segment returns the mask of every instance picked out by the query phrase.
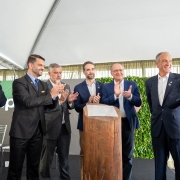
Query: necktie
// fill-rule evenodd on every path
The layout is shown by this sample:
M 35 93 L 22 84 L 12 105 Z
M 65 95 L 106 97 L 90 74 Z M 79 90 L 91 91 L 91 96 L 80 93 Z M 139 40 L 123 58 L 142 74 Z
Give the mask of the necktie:
M 160 77 L 159 79 L 158 86 L 159 99 L 160 105 L 162 105 L 164 97 L 164 93 L 163 82 L 163 78 Z
M 38 85 L 39 79 L 35 79 L 35 86 L 38 91 Z

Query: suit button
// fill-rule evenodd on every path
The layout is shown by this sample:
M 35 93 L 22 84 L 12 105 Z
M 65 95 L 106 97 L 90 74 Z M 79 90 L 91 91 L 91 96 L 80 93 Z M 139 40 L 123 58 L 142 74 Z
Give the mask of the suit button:
M 161 110 L 164 111 L 164 109 Z

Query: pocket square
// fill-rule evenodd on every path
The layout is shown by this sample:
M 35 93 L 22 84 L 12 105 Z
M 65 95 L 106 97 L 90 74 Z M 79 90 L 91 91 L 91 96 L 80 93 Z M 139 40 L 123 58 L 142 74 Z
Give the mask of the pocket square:
M 45 93 L 44 89 L 42 92 L 41 90 L 41 93 Z

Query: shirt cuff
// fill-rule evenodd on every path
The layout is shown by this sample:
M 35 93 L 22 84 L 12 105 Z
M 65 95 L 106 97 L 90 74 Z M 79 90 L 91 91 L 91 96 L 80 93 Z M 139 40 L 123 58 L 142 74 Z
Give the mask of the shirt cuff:
M 114 96 L 114 100 L 120 99 L 118 98 L 120 97 L 116 97 L 115 93 Z
M 69 106 L 72 107 L 72 103 L 69 103 Z
M 127 98 L 130 102 L 132 99 L 132 93 L 130 97 L 131 98 Z

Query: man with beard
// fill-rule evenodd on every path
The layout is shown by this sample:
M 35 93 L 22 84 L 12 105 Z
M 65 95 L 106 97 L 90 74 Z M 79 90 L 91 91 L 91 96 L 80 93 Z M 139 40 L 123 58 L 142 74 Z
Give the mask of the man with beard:
M 56 147 L 56 153 L 58 154 L 59 164 L 60 175 L 60 179 L 66 180 L 70 180 L 69 171 L 69 165 L 68 161 L 69 149 L 71 137 L 70 115 L 69 109 L 73 109 L 74 105 L 73 101 L 77 98 L 78 94 L 79 93 L 76 93 L 70 92 L 70 87 L 69 85 L 62 82 L 61 83 L 62 73 L 62 67 L 59 65 L 55 63 L 49 65 L 48 69 L 50 78 L 47 82 L 47 84 L 50 90 L 54 87 L 57 82 L 63 86 L 64 86 L 64 92 L 59 95 L 59 102 L 56 107 L 57 108 L 47 110 L 45 114 L 46 129 L 46 133 L 44 137 L 43 138 L 43 146 L 41 155 L 40 166 L 40 173 L 41 179 L 51 179 L 50 167 L 51 167 L 55 149 Z M 64 96 L 62 101 L 61 102 L 62 96 Z
M 26 168 L 27 168 L 26 173 L 27 179 L 32 180 L 39 180 L 39 164 L 42 145 L 42 133 L 45 133 L 45 124 L 44 111 L 47 107 L 52 108 L 56 107 L 58 100 L 56 98 L 60 92 L 64 89 L 58 85 L 56 85 L 49 91 L 47 84 L 36 78 L 42 75 L 44 68 L 44 63 L 45 59 L 39 55 L 33 54 L 28 57 L 27 65 L 28 69 L 26 75 L 13 81 L 13 98 L 15 107 L 13 114 L 12 122 L 9 135 L 10 135 L 10 161 L 8 173 L 7 180 L 14 180 L 21 179 L 22 169 L 25 156 L 27 161 Z
M 166 174 L 167 165 L 167 161 L 169 156 L 169 151 L 173 157 L 175 168 L 175 179 L 178 180 L 180 179 L 180 121 L 179 117 L 180 107 L 177 107 L 179 100 L 178 96 L 179 90 L 179 86 L 175 84 L 180 80 L 180 74 L 172 73 L 171 72 L 172 63 L 172 59 L 171 55 L 167 52 L 162 52 L 157 54 L 155 63 L 159 71 L 157 75 L 150 78 L 146 81 L 146 90 L 147 100 L 150 108 L 151 116 L 151 130 L 152 142 L 155 160 L 155 180 L 163 180 L 167 179 Z M 176 109 L 170 109 L 174 107 Z
M 95 68 L 93 62 L 89 61 L 88 61 L 83 64 L 83 72 L 86 78 L 83 82 L 75 86 L 74 90 L 75 94 L 77 91 L 79 94 L 80 95 L 76 98 L 78 99 L 74 101 L 75 106 L 75 110 L 79 113 L 77 129 L 79 129 L 80 141 L 80 157 L 81 175 L 81 180 L 83 180 L 83 161 L 84 151 L 83 146 L 84 142 L 83 137 L 83 111 L 84 105 L 85 107 L 87 103 L 98 103 L 100 102 L 100 98 L 103 85 L 104 84 L 95 80 Z

